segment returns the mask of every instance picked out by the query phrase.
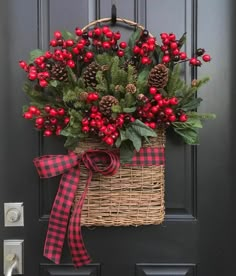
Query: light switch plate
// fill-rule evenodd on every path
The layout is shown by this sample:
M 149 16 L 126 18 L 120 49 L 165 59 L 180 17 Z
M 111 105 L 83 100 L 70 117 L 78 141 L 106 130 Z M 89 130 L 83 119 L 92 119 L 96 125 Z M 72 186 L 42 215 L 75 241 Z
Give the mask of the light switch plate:
M 15 202 L 11 203 L 4 203 L 4 226 L 7 227 L 15 227 L 24 226 L 24 209 L 23 202 Z
M 24 240 L 4 240 L 4 245 L 3 243 L 4 251 L 4 256 L 3 254 L 4 261 L 3 259 L 4 267 L 4 275 L 6 275 L 6 272 L 9 266 L 8 256 L 13 254 L 16 256 L 17 260 L 17 264 L 12 274 L 23 274 L 23 248 Z

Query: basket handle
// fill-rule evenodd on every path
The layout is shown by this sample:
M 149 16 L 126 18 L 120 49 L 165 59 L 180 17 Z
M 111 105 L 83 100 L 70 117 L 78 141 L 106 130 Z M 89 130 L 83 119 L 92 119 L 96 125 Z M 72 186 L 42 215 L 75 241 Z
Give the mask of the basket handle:
M 144 30 L 145 28 L 141 25 L 136 22 L 126 19 L 117 17 L 116 20 L 116 22 L 120 22 L 126 24 L 130 26 L 140 28 L 138 29 Z M 84 27 L 83 26 L 82 31 L 84 31 L 93 26 L 97 24 L 98 23 L 103 23 L 110 22 L 113 20 L 110 18 L 101 18 L 103 19 L 99 19 L 91 22 Z M 149 35 L 150 37 L 154 37 L 150 32 Z

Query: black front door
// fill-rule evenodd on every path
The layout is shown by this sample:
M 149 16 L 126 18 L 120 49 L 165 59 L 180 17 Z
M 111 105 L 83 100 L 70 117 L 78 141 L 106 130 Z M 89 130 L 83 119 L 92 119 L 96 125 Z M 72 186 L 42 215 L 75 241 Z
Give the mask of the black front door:
M 42 138 L 32 129 L 30 124 L 21 118 L 21 106 L 27 102 L 21 88 L 25 74 L 18 67 L 18 60 L 27 58 L 28 52 L 35 48 L 47 49 L 50 38 L 55 30 L 66 29 L 73 31 L 75 26 L 82 27 L 96 18 L 110 16 L 112 1 L 108 0 L 72 0 L 68 1 L 56 0 L 11 0 L 0 2 L 1 65 L 0 76 L 0 112 L 1 136 L 0 151 L 1 165 L 0 204 L 1 208 L 0 233 L 1 240 L 12 239 L 24 239 L 24 275 L 70 275 L 139 276 L 143 275 L 214 276 L 232 275 L 235 222 L 233 214 L 232 151 L 235 125 L 232 121 L 235 111 L 233 107 L 234 93 L 234 27 L 233 1 L 209 0 L 180 0 L 156 1 L 126 0 L 116 1 L 118 16 L 136 21 L 145 26 L 158 38 L 161 32 L 175 32 L 178 36 L 187 31 L 187 43 L 186 50 L 189 55 L 197 47 L 205 46 L 214 57 L 211 63 L 197 71 L 199 76 L 210 75 L 212 81 L 199 92 L 204 101 L 201 112 L 212 112 L 217 114 L 217 120 L 206 123 L 206 127 L 201 132 L 201 145 L 192 147 L 178 144 L 171 140 L 167 142 L 166 157 L 166 218 L 162 225 L 156 226 L 93 228 L 83 228 L 85 244 L 93 259 L 93 264 L 74 271 L 68 249 L 65 247 L 61 264 L 56 266 L 42 256 L 44 242 L 50 211 L 58 186 L 59 178 L 40 182 L 32 162 L 34 157 L 44 154 L 63 154 L 63 141 Z M 3 202 L 24 202 L 24 227 L 4 227 Z M 186 71 L 186 80 L 190 82 L 195 73 L 187 66 Z M 0 251 L 0 270 L 3 271 L 3 247 Z

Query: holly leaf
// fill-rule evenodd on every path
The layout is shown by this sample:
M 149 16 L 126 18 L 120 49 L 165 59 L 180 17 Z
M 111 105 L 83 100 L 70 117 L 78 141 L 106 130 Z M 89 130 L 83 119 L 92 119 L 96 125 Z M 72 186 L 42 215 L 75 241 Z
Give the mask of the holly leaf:
M 138 76 L 137 82 L 142 82 L 147 80 L 150 70 L 149 69 L 145 67 L 146 68 L 142 70 Z
M 144 123 L 137 119 L 137 120 L 133 121 L 135 122 L 130 123 L 129 128 L 132 128 L 133 130 L 134 131 L 139 135 L 143 137 L 157 137 L 157 136 L 156 132 L 149 127 L 144 124 Z
M 176 122 L 171 124 L 177 129 L 181 129 L 196 128 L 201 128 L 203 127 L 200 119 L 196 117 L 192 117 L 191 119 L 191 117 L 185 122 Z
M 120 113 L 122 111 L 122 107 L 119 105 L 112 105 L 111 109 L 112 111 L 112 112 L 116 113 Z
M 195 145 L 199 144 L 199 142 L 198 133 L 196 129 L 192 128 L 188 128 L 182 129 L 178 128 L 174 128 L 174 131 L 182 137 L 185 142 L 186 143 L 190 145 Z
M 44 55 L 44 51 L 43 51 L 40 49 L 35 49 L 30 52 L 30 56 L 28 62 L 29 64 L 34 62 L 35 59 L 43 55 Z
M 51 80 L 49 83 L 49 85 L 56 88 L 58 86 L 59 82 L 60 81 L 55 80 Z
M 130 140 L 127 140 L 123 142 L 122 143 L 120 147 L 120 162 L 123 163 L 131 163 L 134 153 L 134 149 L 135 151 L 133 144 Z
M 120 133 L 119 137 L 117 139 L 115 144 L 118 149 L 120 147 L 122 142 L 126 140 L 127 140 L 126 133 L 124 130 L 120 129 L 119 131 Z
M 133 145 L 137 152 L 138 151 L 139 151 L 142 145 L 142 136 L 138 135 L 140 134 L 138 133 L 131 127 L 127 128 L 125 133 L 128 140 L 132 141 Z

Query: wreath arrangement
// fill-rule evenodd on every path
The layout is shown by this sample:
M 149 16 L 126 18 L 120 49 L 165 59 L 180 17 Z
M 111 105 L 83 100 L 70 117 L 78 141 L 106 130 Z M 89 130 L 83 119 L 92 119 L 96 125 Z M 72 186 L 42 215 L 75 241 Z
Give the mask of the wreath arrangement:
M 30 100 L 29 105 L 23 107 L 23 118 L 33 121 L 35 129 L 42 132 L 47 137 L 54 135 L 66 137 L 65 145 L 70 151 L 68 155 L 38 157 L 34 161 L 41 179 L 63 174 L 55 201 L 52 208 L 43 255 L 56 263 L 60 262 L 65 234 L 68 230 L 68 241 L 74 265 L 79 267 L 91 261 L 83 242 L 80 225 L 89 225 L 107 226 L 160 224 L 164 218 L 164 163 L 165 129 L 172 129 L 188 144 L 198 144 L 198 129 L 202 127 L 202 120 L 214 118 L 214 114 L 196 112 L 202 100 L 198 96 L 196 91 L 210 79 L 194 79 L 189 86 L 182 77 L 182 62 L 198 68 L 204 62 L 208 62 L 212 59 L 203 48 L 198 48 L 190 58 L 182 49 L 186 39 L 186 34 L 177 40 L 175 33 L 160 33 L 161 44 L 144 28 L 138 24 L 129 20 L 117 18 L 117 21 L 135 27 L 134 31 L 127 42 L 122 40 L 120 31 L 113 32 L 110 27 L 101 23 L 109 22 L 111 18 L 103 18 L 89 24 L 82 29 L 76 28 L 74 34 L 67 31 L 54 31 L 54 37 L 50 42 L 51 49 L 45 52 L 38 49 L 32 51 L 28 62 L 20 60 L 19 65 L 27 74 L 28 81 L 23 88 Z

